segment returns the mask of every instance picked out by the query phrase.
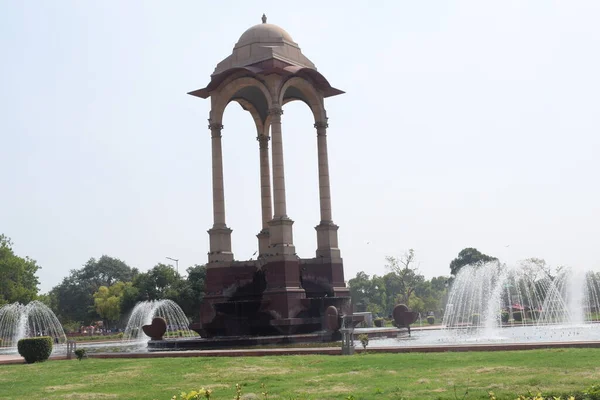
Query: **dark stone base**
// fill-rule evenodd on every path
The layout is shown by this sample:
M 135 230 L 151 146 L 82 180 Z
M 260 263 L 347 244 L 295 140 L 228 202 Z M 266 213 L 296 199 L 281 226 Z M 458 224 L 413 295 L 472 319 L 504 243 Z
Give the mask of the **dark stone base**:
M 229 267 L 208 267 L 206 279 L 206 295 L 200 308 L 200 322 L 189 326 L 204 338 L 221 337 L 282 336 L 305 334 L 328 330 L 324 311 L 331 306 L 337 307 L 340 316 L 351 313 L 351 305 L 348 288 L 345 287 L 342 262 L 334 263 L 313 259 L 283 260 L 235 262 Z
M 339 340 L 339 333 L 327 332 L 320 332 L 311 334 L 297 335 L 259 336 L 249 337 L 235 337 L 237 336 L 190 339 L 154 340 L 148 341 L 148 350 L 153 351 L 176 350 L 196 350 L 227 349 L 245 347 L 276 345 L 282 345 L 296 343 L 311 343 L 330 342 Z

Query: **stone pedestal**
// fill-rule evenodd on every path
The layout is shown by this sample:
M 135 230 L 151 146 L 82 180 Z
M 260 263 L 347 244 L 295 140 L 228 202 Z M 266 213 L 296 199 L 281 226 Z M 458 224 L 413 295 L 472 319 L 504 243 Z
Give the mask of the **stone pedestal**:
M 265 260 L 227 263 L 218 263 L 207 269 L 206 286 L 206 293 L 200 310 L 201 322 L 191 327 L 204 337 L 225 336 L 261 336 L 309 333 L 326 329 L 325 309 L 333 305 L 343 314 L 349 314 L 351 310 L 349 291 L 345 286 L 341 261 L 334 263 L 314 259 L 304 260 L 289 256 L 272 256 Z
M 274 256 L 295 256 L 296 252 L 293 243 L 293 230 L 292 232 L 293 221 L 286 217 L 272 219 L 269 223 L 270 247 L 269 253 Z
M 263 229 L 256 235 L 258 239 L 258 253 L 259 257 L 268 255 L 269 253 L 270 237 L 269 230 L 267 229 Z
M 341 259 L 340 249 L 338 247 L 338 237 L 337 232 L 339 227 L 331 222 L 322 222 L 317 226 L 315 227 L 317 234 L 317 245 L 318 245 L 316 253 L 317 258 L 324 258 L 332 260 L 336 260 Z
M 228 262 L 233 261 L 233 253 L 230 251 L 231 247 L 231 236 L 232 230 L 226 227 L 220 228 L 213 228 L 208 231 L 210 242 L 209 263 L 218 262 Z

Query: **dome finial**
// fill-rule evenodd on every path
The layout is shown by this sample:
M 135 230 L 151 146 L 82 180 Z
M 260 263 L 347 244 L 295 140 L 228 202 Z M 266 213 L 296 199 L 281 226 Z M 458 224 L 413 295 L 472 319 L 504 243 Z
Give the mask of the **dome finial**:
M 262 23 L 265 24 L 267 23 L 267 18 L 265 14 L 263 12 L 262 19 Z

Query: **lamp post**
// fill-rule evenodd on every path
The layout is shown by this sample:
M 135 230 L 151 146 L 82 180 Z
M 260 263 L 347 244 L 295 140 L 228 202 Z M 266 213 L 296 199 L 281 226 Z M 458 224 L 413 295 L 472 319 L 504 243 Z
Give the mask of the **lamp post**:
M 180 260 L 169 257 L 165 257 L 168 259 L 176 262 L 176 270 L 178 274 L 178 261 Z

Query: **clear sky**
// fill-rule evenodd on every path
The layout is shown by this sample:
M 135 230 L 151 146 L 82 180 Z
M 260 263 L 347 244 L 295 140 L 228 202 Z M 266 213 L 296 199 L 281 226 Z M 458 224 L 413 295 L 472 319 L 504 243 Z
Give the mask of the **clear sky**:
M 229 55 L 239 36 L 266 12 L 269 22 L 285 28 L 332 85 L 348 93 L 326 100 L 334 222 L 340 226 L 339 235 L 347 280 L 363 269 L 367 274 L 384 274 L 385 255 L 397 256 L 414 247 L 422 273 L 429 277 L 449 274 L 448 264 L 463 247 L 473 247 L 510 263 L 529 257 L 545 258 L 548 263 L 595 269 L 600 267 L 600 51 L 600 1 L 304 1 L 221 1 L 6 1 L 0 2 L 0 231 L 13 239 L 17 253 L 35 258 L 41 266 L 41 290 L 48 291 L 72 269 L 79 268 L 89 259 L 107 253 L 145 271 L 167 257 L 180 258 L 180 269 L 205 261 L 212 216 L 210 137 L 207 122 L 210 102 L 185 94 L 206 85 L 217 62 Z M 233 229 L 233 249 L 236 259 L 249 259 L 257 247 L 256 233 L 261 229 L 258 146 L 252 119 L 235 103 L 225 111 L 223 138 L 227 224 Z M 294 240 L 300 256 L 313 257 L 317 242 L 314 227 L 319 223 L 316 136 L 308 106 L 297 102 L 284 106 L 283 125 L 288 214 L 294 221 Z

